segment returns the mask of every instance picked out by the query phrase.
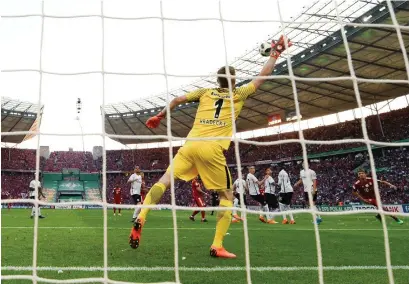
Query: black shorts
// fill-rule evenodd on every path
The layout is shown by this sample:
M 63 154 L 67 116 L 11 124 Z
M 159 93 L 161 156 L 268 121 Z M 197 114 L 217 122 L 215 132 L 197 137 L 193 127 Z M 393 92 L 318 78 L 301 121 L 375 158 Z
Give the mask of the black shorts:
M 278 208 L 278 203 L 277 198 L 275 194 L 265 193 L 266 200 L 269 207 L 270 208 L 274 208 L 272 209 Z
M 142 202 L 141 201 L 141 195 L 137 194 L 133 194 L 135 195 L 132 195 L 133 200 L 135 204 Z
M 264 197 L 265 196 L 263 196 L 259 194 L 257 195 L 251 195 L 251 198 L 259 203 L 261 204 L 259 205 L 265 206 L 267 203 Z
M 212 204 L 213 208 L 215 206 L 219 206 L 219 193 L 218 195 L 215 191 L 213 194 L 212 192 Z
M 279 198 L 279 202 L 285 205 L 290 205 L 291 203 L 293 192 L 289 192 L 285 193 L 280 193 Z
M 309 197 L 308 192 L 304 192 L 304 197 L 306 202 L 309 203 Z M 316 202 L 318 193 L 317 191 L 315 194 L 312 192 L 311 192 L 313 197 L 313 201 Z
M 240 194 L 236 192 L 234 193 L 234 197 L 238 199 L 239 203 L 240 206 L 241 204 Z M 243 194 L 244 205 L 248 206 L 246 205 L 248 205 L 247 203 L 246 194 Z
M 35 196 L 31 196 L 28 198 L 32 199 L 35 199 Z M 32 204 L 33 207 L 36 207 L 34 206 L 36 205 Z M 38 205 L 39 208 L 41 205 Z

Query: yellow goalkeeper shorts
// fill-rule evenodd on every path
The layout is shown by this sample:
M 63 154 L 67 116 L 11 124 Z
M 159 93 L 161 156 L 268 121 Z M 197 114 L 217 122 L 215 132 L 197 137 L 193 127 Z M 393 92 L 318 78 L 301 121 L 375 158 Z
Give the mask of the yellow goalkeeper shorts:
M 230 172 L 227 166 L 225 157 L 223 154 L 223 149 L 217 142 L 211 141 L 187 141 L 182 148 L 181 147 L 173 160 L 174 170 L 174 177 L 185 181 L 189 181 L 199 175 L 206 189 L 218 191 L 222 190 L 231 189 L 232 185 Z M 170 174 L 170 165 L 166 171 Z

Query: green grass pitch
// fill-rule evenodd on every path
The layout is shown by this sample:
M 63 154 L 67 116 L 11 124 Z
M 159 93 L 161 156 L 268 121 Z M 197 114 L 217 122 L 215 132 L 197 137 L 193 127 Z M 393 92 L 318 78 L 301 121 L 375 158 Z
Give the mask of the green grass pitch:
M 48 218 L 39 220 L 38 241 L 38 256 L 39 276 L 50 279 L 67 279 L 97 277 L 103 277 L 103 210 L 42 210 L 43 214 Z M 327 216 L 319 227 L 323 259 L 325 283 L 363 283 L 378 284 L 388 283 L 382 226 L 372 215 L 357 214 L 345 216 Z M 249 232 L 251 275 L 252 283 L 318 283 L 316 241 L 310 214 L 298 214 L 296 218 L 297 225 L 269 225 L 259 222 L 256 215 L 249 215 Z M 174 262 L 174 240 L 173 225 L 170 211 L 151 211 L 144 229 L 141 247 L 135 251 L 128 246 L 128 238 L 131 225 L 130 221 L 132 212 L 124 209 L 122 216 L 113 216 L 112 210 L 108 210 L 108 254 L 109 278 L 113 280 L 135 282 L 150 282 L 175 281 Z M 182 283 L 246 283 L 244 237 L 242 224 L 232 224 L 224 243 L 227 249 L 237 254 L 237 259 L 214 259 L 209 256 L 209 247 L 214 236 L 215 216 L 208 216 L 208 223 L 196 222 L 189 221 L 190 211 L 178 212 L 178 227 L 180 279 Z M 31 274 L 31 270 L 14 271 L 10 267 L 21 269 L 32 266 L 33 242 L 33 220 L 29 218 L 30 209 L 3 209 L 1 220 L 1 257 L 2 275 Z M 396 284 L 409 284 L 409 219 L 402 225 L 396 224 L 387 216 L 389 237 L 393 270 Z M 32 283 L 28 280 L 8 280 L 3 283 Z M 63 267 L 80 267 L 81 271 L 65 269 Z M 62 267 L 63 273 L 59 273 L 54 267 Z

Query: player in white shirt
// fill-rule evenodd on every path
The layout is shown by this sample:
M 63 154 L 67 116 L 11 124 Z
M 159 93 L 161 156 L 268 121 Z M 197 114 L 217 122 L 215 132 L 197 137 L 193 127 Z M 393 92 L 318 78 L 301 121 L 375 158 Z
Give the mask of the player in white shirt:
M 240 207 L 241 203 L 240 196 L 241 192 L 243 194 L 243 198 L 244 204 L 247 207 L 246 193 L 248 192 L 248 187 L 246 181 L 243 179 L 236 179 L 236 180 L 233 185 L 233 193 L 235 198 L 234 199 L 233 203 L 234 207 Z M 237 213 L 237 210 L 233 210 L 232 214 L 233 216 L 232 223 L 235 223 L 240 222 L 241 218 Z
M 268 177 L 265 181 L 264 185 L 265 195 L 265 196 L 267 203 L 270 212 L 273 212 L 278 210 L 278 203 L 277 198 L 275 192 L 276 191 L 274 178 L 273 180 L 272 175 L 272 170 L 268 167 L 265 172 Z M 270 213 L 269 218 L 269 222 L 272 224 L 276 224 L 279 223 L 274 220 L 274 216 Z
M 35 195 L 36 187 L 37 184 L 38 195 L 38 199 L 41 199 L 41 197 L 46 198 L 42 191 L 42 189 L 41 182 L 34 179 L 30 182 L 29 187 L 29 195 L 30 199 L 35 199 Z M 40 206 L 38 206 L 38 210 L 37 214 L 40 219 L 45 218 L 41 213 Z M 33 218 L 35 214 L 35 206 L 33 205 L 30 218 Z
M 136 166 L 134 170 L 134 172 L 130 177 L 127 182 L 131 184 L 130 190 L 130 194 L 133 200 L 135 205 L 140 205 L 141 203 L 141 193 L 143 182 L 143 178 L 142 173 L 139 167 L 140 166 Z M 135 208 L 131 222 L 135 222 L 134 221 L 138 216 L 141 210 L 141 208 Z
M 264 223 L 267 223 L 268 217 L 268 213 L 269 211 L 267 203 L 264 196 L 260 193 L 260 189 L 259 186 L 263 185 L 265 181 L 265 180 L 269 177 L 265 176 L 262 181 L 258 181 L 254 174 L 255 172 L 255 166 L 250 166 L 249 169 L 246 180 L 251 198 L 256 201 L 260 204 L 260 209 L 265 212 L 266 212 L 266 218 L 262 215 L 259 216 L 259 220 Z
M 290 179 L 288 174 L 285 170 L 283 166 L 282 169 L 279 173 L 278 178 L 278 185 L 280 189 L 279 196 L 279 201 L 280 211 L 283 212 L 283 219 L 282 224 L 295 224 L 295 221 L 292 213 L 289 213 L 290 218 L 290 222 L 288 222 L 287 217 L 285 211 L 290 210 L 290 206 L 292 198 L 293 192 L 293 188 L 292 188 Z
M 302 168 L 300 172 L 300 180 L 293 186 L 295 187 L 300 186 L 298 185 L 303 184 L 304 190 L 304 196 L 305 200 L 309 207 L 309 194 L 307 193 L 311 192 L 312 198 L 313 208 L 318 211 L 318 209 L 315 205 L 317 198 L 317 176 L 315 171 L 311 169 L 305 170 L 302 165 Z M 322 219 L 320 215 L 317 215 L 316 222 L 318 224 L 322 223 Z

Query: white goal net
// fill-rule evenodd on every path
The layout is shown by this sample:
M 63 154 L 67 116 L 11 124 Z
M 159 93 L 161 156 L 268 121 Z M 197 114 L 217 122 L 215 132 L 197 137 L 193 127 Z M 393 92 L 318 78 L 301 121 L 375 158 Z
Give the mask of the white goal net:
M 187 25 L 191 22 L 197 21 L 218 22 L 222 31 L 223 41 L 219 43 L 219 48 L 223 49 L 225 61 L 220 63 L 229 66 L 226 24 L 232 23 L 251 24 L 255 23 L 276 24 L 280 27 L 275 35 L 286 34 L 292 41 L 292 36 L 297 36 L 301 29 L 315 29 L 329 35 L 339 29 L 340 40 L 346 50 L 346 75 L 327 77 L 298 76 L 294 71 L 295 52 L 290 49 L 284 52 L 280 66 L 288 70 L 288 74 L 273 73 L 268 79 L 275 80 L 290 80 L 296 121 L 300 125 L 302 114 L 298 84 L 304 82 L 351 82 L 357 106 L 361 112 L 362 139 L 320 140 L 305 140 L 302 128 L 298 128 L 298 139 L 294 139 L 264 142 L 241 139 L 237 132 L 234 116 L 232 114 L 233 137 L 223 137 L 232 141 L 234 148 L 238 177 L 243 178 L 239 143 L 250 144 L 260 147 L 300 142 L 304 166 L 308 169 L 308 157 L 307 148 L 308 144 L 325 145 L 361 143 L 367 147 L 373 179 L 377 180 L 372 145 L 394 147 L 396 143 L 375 141 L 369 138 L 365 117 L 362 111 L 364 103 L 361 99 L 360 84 L 368 83 L 409 85 L 409 69 L 408 54 L 405 46 L 404 35 L 409 33 L 408 25 L 399 22 L 395 12 L 401 1 L 360 1 L 360 9 L 368 4 L 367 9 L 381 6 L 391 19 L 391 23 L 376 22 L 371 20 L 353 21 L 344 14 L 347 6 L 354 5 L 351 1 L 334 0 L 332 1 L 318 1 L 315 5 L 325 6 L 331 13 L 326 16 L 309 17 L 309 21 L 300 22 L 283 18 L 281 11 L 282 1 L 275 1 L 275 7 L 278 17 L 270 19 L 256 20 L 238 20 L 225 17 L 225 9 L 234 2 L 222 1 L 218 2 L 218 17 L 198 18 L 177 18 L 167 17 L 161 1 L 159 16 L 125 17 L 113 16 L 106 11 L 104 1 L 100 1 L 100 14 L 62 15 L 46 13 L 47 1 L 41 3 L 41 14 L 13 14 L 2 13 L 2 21 L 18 21 L 23 18 L 41 18 L 41 31 L 39 45 L 40 60 L 38 69 L 3 69 L 2 72 L 34 72 L 39 74 L 38 106 L 42 104 L 43 74 L 58 76 L 83 76 L 93 74 L 101 75 L 102 104 L 101 110 L 105 110 L 106 102 L 106 76 L 161 76 L 165 79 L 167 112 L 170 113 L 169 104 L 172 98 L 172 88 L 169 87 L 168 78 L 200 77 L 215 81 L 218 74 L 191 75 L 188 71 L 183 74 L 173 74 L 168 71 L 166 63 L 167 53 L 166 31 L 168 22 L 181 22 Z M 172 131 L 172 118 L 168 115 L 166 119 L 167 135 L 119 135 L 106 133 L 106 114 L 102 111 L 102 126 L 91 133 L 69 134 L 73 136 L 101 136 L 103 145 L 102 164 L 102 202 L 84 201 L 72 202 L 72 205 L 97 205 L 103 207 L 103 240 L 104 250 L 102 267 L 42 267 L 38 265 L 38 239 L 39 219 L 34 217 L 33 261 L 31 267 L 13 267 L 3 262 L 1 280 L 29 280 L 36 283 L 138 283 L 137 279 L 133 282 L 123 282 L 110 279 L 108 272 L 126 270 L 131 268 L 111 267 L 108 262 L 108 208 L 136 208 L 129 205 L 115 205 L 108 202 L 107 193 L 107 167 L 106 138 L 151 140 L 160 138 L 169 141 L 169 160 L 173 177 L 173 149 L 172 142 L 190 140 L 209 140 L 213 138 L 191 139 L 176 137 Z M 48 19 L 56 20 L 69 19 L 75 21 L 84 18 L 95 18 L 100 20 L 102 48 L 99 70 L 76 70 L 67 72 L 63 67 L 59 70 L 46 70 L 43 66 L 43 59 L 47 51 L 43 47 L 44 38 L 48 36 L 45 29 Z M 162 54 L 163 72 L 118 72 L 106 68 L 106 52 L 107 40 L 105 36 L 106 21 L 119 21 L 126 22 L 152 20 L 159 20 L 161 24 L 161 42 L 148 43 L 154 45 L 162 45 Z M 392 30 L 396 35 L 406 70 L 405 79 L 360 77 L 355 70 L 350 48 L 349 38 L 351 30 L 371 27 Z M 251 254 L 246 214 L 263 214 L 263 212 L 246 209 L 243 201 L 238 211 L 243 213 L 243 222 L 245 246 L 245 267 L 240 269 L 245 270 L 247 283 L 252 283 L 252 271 L 269 270 L 288 271 L 317 270 L 319 284 L 325 283 L 324 270 L 366 269 L 364 267 L 349 267 L 324 266 L 319 227 L 314 221 L 314 229 L 317 255 L 315 267 L 272 267 L 258 268 L 251 265 L 250 258 Z M 181 283 L 180 271 L 196 271 L 180 264 L 177 212 L 182 210 L 189 211 L 193 210 L 206 211 L 220 210 L 218 206 L 205 208 L 177 206 L 176 201 L 175 185 L 172 179 L 171 186 L 171 205 L 148 206 L 152 208 L 163 208 L 170 209 L 172 213 L 174 240 L 174 267 L 139 267 L 134 269 L 154 271 L 174 271 L 174 283 Z M 395 283 L 391 258 L 389 238 L 385 215 L 408 216 L 407 213 L 372 210 L 333 212 L 318 212 L 322 215 L 339 215 L 379 213 L 382 219 L 385 255 L 385 265 L 388 275 L 389 283 Z M 103 278 L 84 278 L 60 280 L 44 278 L 38 275 L 38 271 L 59 269 L 83 271 L 103 271 Z M 53 136 L 62 135 L 54 133 L 44 133 L 39 130 L 33 131 L 1 132 L 2 137 L 17 135 L 33 134 L 37 136 L 36 169 L 35 176 L 39 181 L 40 169 L 40 139 L 42 135 Z M 13 203 L 21 203 L 34 204 L 37 209 L 39 205 L 61 206 L 61 203 L 48 203 L 40 201 L 36 192 L 35 199 L 11 199 L 1 200 L 2 204 Z M 238 72 L 234 77 L 239 82 L 254 79 L 256 70 L 247 73 L 237 68 Z M 310 213 L 315 221 L 318 211 L 314 209 L 298 209 L 289 211 L 293 213 Z M 208 271 L 234 271 L 240 268 L 232 266 L 208 268 Z M 254 66 L 261 69 L 258 47 L 247 53 L 258 57 Z M 382 209 L 382 202 L 377 181 L 374 185 L 377 202 Z M 12 271 L 32 271 L 32 275 L 7 274 Z M 307 47 L 293 44 L 298 56 Z M 398 147 L 409 146 L 409 142 L 401 142 Z M 309 193 L 310 207 L 314 208 L 310 191 Z M 312 46 L 322 38 L 311 39 Z M 41 118 L 41 108 L 36 115 Z M 278 217 L 281 212 L 272 212 Z M 3 5 L 8 6 L 7 1 L 3 1 Z M 247 5 L 255 5 L 249 0 Z M 178 60 L 188 60 L 186 57 Z M 202 56 L 213 56 L 209 54 Z

